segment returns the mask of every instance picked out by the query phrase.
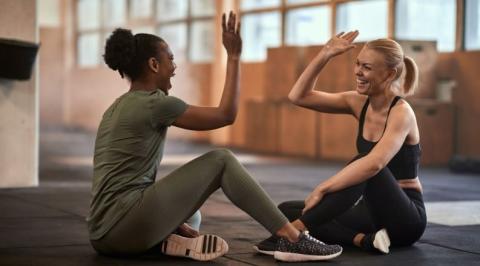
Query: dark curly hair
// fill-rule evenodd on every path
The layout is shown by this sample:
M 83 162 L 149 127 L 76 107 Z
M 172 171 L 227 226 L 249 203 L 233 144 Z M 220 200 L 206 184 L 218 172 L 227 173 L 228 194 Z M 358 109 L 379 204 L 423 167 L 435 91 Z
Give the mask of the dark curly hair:
M 156 35 L 141 33 L 134 35 L 129 29 L 116 28 L 106 41 L 104 59 L 105 62 L 111 69 L 119 72 L 122 78 L 126 75 L 131 81 L 133 81 L 140 77 L 144 70 L 145 65 L 148 59 L 152 57 L 157 57 L 158 42 L 164 42 L 164 40 Z

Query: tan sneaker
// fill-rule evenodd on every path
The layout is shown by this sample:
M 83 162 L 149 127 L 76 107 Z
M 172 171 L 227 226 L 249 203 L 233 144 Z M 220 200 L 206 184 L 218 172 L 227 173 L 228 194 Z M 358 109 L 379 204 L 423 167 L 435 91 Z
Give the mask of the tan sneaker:
M 184 237 L 176 234 L 172 234 L 161 243 L 161 249 L 162 253 L 167 255 L 174 256 L 185 257 L 200 261 L 207 261 L 212 260 L 223 255 L 228 252 L 228 245 L 226 241 L 220 237 L 215 235 L 201 235 L 194 238 L 190 238 Z

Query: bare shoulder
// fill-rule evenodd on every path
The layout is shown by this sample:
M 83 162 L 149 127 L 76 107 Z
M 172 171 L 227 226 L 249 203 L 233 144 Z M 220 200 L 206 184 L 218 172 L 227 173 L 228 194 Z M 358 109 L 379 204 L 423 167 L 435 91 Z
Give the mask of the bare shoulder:
M 361 111 L 368 97 L 360 94 L 355 91 L 348 91 L 343 93 L 345 98 L 349 105 L 352 111 L 354 116 L 358 119 L 360 117 Z
M 405 123 L 407 123 L 412 126 L 416 125 L 416 121 L 415 114 L 412 107 L 410 105 L 405 99 L 400 99 L 397 103 L 391 110 L 390 115 L 393 119 L 398 121 L 402 121 Z
M 420 139 L 420 134 L 417 123 L 416 117 L 413 109 L 407 101 L 402 98 L 392 109 L 390 115 L 392 120 L 392 124 L 393 130 L 401 131 L 404 130 L 408 132 L 406 138 L 404 142 L 411 145 L 419 143 Z

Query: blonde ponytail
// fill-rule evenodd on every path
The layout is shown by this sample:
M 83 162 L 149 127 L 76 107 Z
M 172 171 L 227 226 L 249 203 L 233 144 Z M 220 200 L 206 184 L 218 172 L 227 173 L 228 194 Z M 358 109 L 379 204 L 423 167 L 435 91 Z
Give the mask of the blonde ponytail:
M 415 62 L 411 57 L 405 55 L 404 59 L 405 69 L 406 71 L 405 78 L 403 86 L 403 96 L 406 96 L 413 95 L 416 88 L 417 88 L 418 82 L 418 68 Z

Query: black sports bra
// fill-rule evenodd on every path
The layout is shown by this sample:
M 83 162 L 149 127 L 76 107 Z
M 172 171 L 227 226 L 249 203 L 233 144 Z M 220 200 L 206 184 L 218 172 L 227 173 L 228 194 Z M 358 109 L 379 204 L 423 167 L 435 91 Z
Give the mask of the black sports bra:
M 417 177 L 421 153 L 420 143 L 412 145 L 404 143 L 400 149 L 389 162 L 387 166 L 397 180 L 404 179 L 411 179 Z M 366 154 L 370 152 L 378 142 L 372 142 L 363 138 L 363 130 L 366 113 L 369 103 L 369 99 L 367 99 L 362 110 L 359 121 L 359 126 L 356 144 L 358 152 L 361 153 Z M 389 113 L 392 108 L 398 101 L 402 97 L 396 96 L 390 105 L 387 116 L 387 120 L 383 131 L 385 131 Z

